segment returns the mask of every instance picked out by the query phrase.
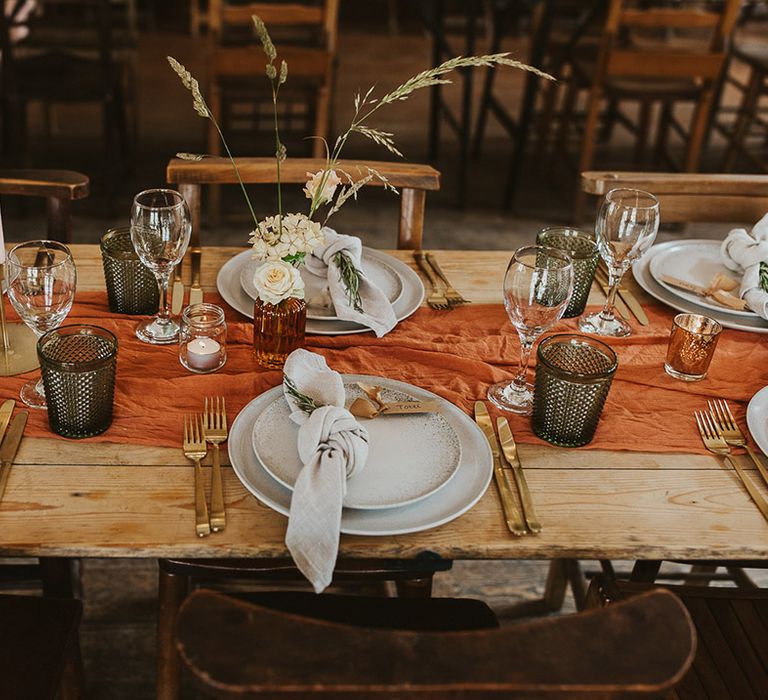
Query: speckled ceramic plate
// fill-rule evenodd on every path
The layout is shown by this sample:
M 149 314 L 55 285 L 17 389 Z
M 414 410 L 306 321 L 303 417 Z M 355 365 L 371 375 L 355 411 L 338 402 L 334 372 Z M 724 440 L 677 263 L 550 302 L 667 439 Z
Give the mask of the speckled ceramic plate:
M 369 456 L 365 468 L 348 480 L 344 506 L 359 509 L 376 509 L 397 507 L 414 503 L 431 495 L 446 484 L 455 474 L 461 459 L 461 447 L 456 432 L 440 413 L 425 414 L 382 416 L 372 420 L 360 419 L 369 432 Z M 297 447 L 298 426 L 289 419 L 290 410 L 283 396 L 278 394 L 273 402 L 261 413 L 253 428 L 253 447 L 257 457 L 272 477 L 288 489 L 292 489 L 302 466 Z M 412 401 L 415 396 L 399 382 L 382 379 L 375 380 L 384 390 L 382 395 L 386 401 Z M 364 393 L 354 384 L 345 383 L 348 404 Z
M 376 536 L 393 536 L 423 531 L 441 526 L 459 517 L 470 509 L 480 500 L 490 484 L 493 472 L 493 460 L 487 440 L 473 420 L 457 407 L 441 399 L 444 403 L 442 415 L 458 435 L 462 451 L 460 464 L 455 474 L 446 485 L 431 496 L 413 504 L 397 508 L 369 510 L 345 508 L 342 512 L 341 533 L 351 535 Z M 241 410 L 233 421 L 227 443 L 228 453 L 233 470 L 245 488 L 263 504 L 281 514 L 288 516 L 292 492 L 272 478 L 255 455 L 252 445 L 252 428 L 262 411 L 271 405 L 282 390 L 278 387 L 256 397 Z M 377 382 L 379 378 L 363 375 L 345 375 L 345 381 Z M 412 394 L 417 398 L 436 398 L 429 392 L 420 389 Z M 410 390 L 407 384 L 390 382 L 404 391 Z
M 379 288 L 391 304 L 395 304 L 403 293 L 402 281 L 393 268 L 382 260 L 371 255 L 368 251 L 364 251 L 361 257 L 362 267 L 368 279 Z M 303 265 L 299 270 L 305 285 L 305 297 L 307 301 L 307 318 L 311 320 L 339 320 L 332 303 L 329 298 L 330 306 L 319 305 L 320 298 L 327 296 L 327 280 L 310 273 Z M 255 260 L 251 260 L 242 267 L 240 278 L 241 285 L 246 294 L 254 300 L 259 296 L 253 281 L 254 273 L 263 262 Z

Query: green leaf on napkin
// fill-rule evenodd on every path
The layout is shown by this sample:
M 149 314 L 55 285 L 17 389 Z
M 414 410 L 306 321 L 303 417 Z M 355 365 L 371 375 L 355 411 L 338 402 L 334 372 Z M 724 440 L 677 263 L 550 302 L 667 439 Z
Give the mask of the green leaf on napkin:
M 359 291 L 359 272 L 356 268 L 351 258 L 341 251 L 334 255 L 334 261 L 338 268 L 339 274 L 346 290 L 349 301 L 353 309 L 359 313 L 363 313 L 362 302 Z
M 764 262 L 760 262 L 759 272 L 759 276 L 760 286 L 763 291 L 768 292 L 768 263 Z
M 284 374 L 284 385 L 288 394 L 295 400 L 298 408 L 305 413 L 310 414 L 319 407 L 315 400 L 299 391 L 294 381 Z

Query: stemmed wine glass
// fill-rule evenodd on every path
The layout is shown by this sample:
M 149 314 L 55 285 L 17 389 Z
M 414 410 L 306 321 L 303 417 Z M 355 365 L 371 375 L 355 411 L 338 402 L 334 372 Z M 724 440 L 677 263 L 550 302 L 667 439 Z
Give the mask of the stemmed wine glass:
M 174 267 L 182 260 L 189 243 L 191 232 L 190 212 L 186 202 L 179 192 L 169 189 L 150 189 L 137 194 L 134 198 L 131 215 L 131 240 L 138 257 L 155 275 L 160 291 L 160 308 L 157 315 L 139 324 L 136 329 L 138 339 L 151 344 L 170 344 L 178 341 L 179 325 L 171 316 L 168 305 L 168 283 Z
M 614 302 L 622 277 L 635 261 L 639 259 L 653 244 L 659 227 L 659 206 L 657 198 L 648 192 L 626 188 L 618 188 L 608 192 L 600 208 L 596 224 L 596 240 L 600 253 L 608 268 L 609 290 L 605 305 L 600 312 L 584 315 L 579 322 L 580 331 L 609 337 L 624 337 L 631 334 L 631 326 L 614 314 Z
M 561 318 L 570 300 L 573 290 L 573 265 L 570 257 L 566 252 L 543 246 L 528 246 L 517 249 L 508 266 L 504 280 L 504 304 L 512 324 L 519 334 L 521 349 L 519 369 L 513 381 L 494 384 L 488 390 L 488 399 L 502 410 L 528 415 L 532 412 L 533 386 L 526 381 L 526 374 L 533 345 L 537 338 Z
M 76 284 L 76 267 L 69 248 L 62 243 L 48 240 L 36 240 L 16 245 L 8 254 L 6 261 L 8 281 L 8 295 L 13 307 L 21 319 L 39 338 L 45 333 L 59 326 L 70 311 L 74 299 Z M 22 401 L 31 408 L 47 408 L 42 379 L 30 381 L 23 385 L 20 394 Z

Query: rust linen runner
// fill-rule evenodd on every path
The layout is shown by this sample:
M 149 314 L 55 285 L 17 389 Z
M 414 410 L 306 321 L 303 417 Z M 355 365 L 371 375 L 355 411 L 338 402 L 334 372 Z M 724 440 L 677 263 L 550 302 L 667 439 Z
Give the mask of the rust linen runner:
M 633 337 L 610 341 L 619 356 L 619 366 L 597 433 L 588 448 L 667 452 L 704 452 L 691 417 L 694 410 L 706 408 L 706 399 L 714 396 L 729 400 L 742 426 L 747 402 L 755 392 L 768 383 L 768 343 L 762 335 L 725 329 L 706 380 L 686 384 L 665 375 L 663 365 L 673 312 L 661 305 L 645 304 L 651 324 L 645 328 L 633 323 Z M 228 333 L 228 361 L 221 371 L 207 375 L 192 375 L 178 362 L 178 346 L 146 346 L 133 336 L 138 318 L 109 313 L 105 292 L 79 292 L 66 323 L 90 323 L 111 329 L 119 339 L 114 421 L 109 431 L 89 441 L 178 447 L 183 413 L 200 410 L 205 395 L 225 395 L 230 419 L 252 398 L 281 382 L 281 372 L 258 369 L 251 355 L 252 322 L 232 310 L 216 294 L 206 294 L 206 299 L 227 309 Z M 440 313 L 423 307 L 382 339 L 370 333 L 344 336 L 307 336 L 307 348 L 325 356 L 331 368 L 339 372 L 377 375 L 408 382 L 434 392 L 471 414 L 473 401 L 484 398 L 489 383 L 512 378 L 519 355 L 519 342 L 502 306 L 473 304 Z M 32 410 L 26 434 L 52 438 L 45 412 Z M 524 443 L 541 443 L 532 433 L 528 417 L 510 416 L 516 439 Z M 0 379 L 0 399 L 17 398 L 20 387 L 33 374 Z M 576 331 L 576 318 L 560 322 L 552 332 Z

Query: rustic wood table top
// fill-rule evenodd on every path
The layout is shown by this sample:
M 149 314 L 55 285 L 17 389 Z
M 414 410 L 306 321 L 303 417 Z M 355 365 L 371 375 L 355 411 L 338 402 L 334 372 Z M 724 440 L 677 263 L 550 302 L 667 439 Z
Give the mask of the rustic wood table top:
M 724 469 L 713 456 L 588 450 L 573 451 L 544 446 L 522 445 L 519 452 L 544 530 L 539 536 L 513 537 L 505 527 L 497 492 L 493 484 L 475 507 L 455 521 L 432 530 L 409 535 L 376 537 L 341 536 L 340 554 L 347 556 L 409 558 L 427 550 L 451 559 L 474 558 L 504 559 L 565 557 L 647 559 L 768 559 L 768 526 L 733 473 Z M 228 466 L 224 470 L 228 525 L 225 531 L 200 540 L 194 533 L 193 470 L 179 449 L 135 447 L 105 443 L 89 444 L 63 440 L 24 438 L 0 508 L 0 554 L 25 556 L 174 557 L 287 556 L 284 540 L 287 519 L 251 497 Z M 476 303 L 499 303 L 502 279 L 510 253 L 501 251 L 439 251 L 440 263 L 457 288 Z M 96 245 L 74 245 L 79 290 L 103 289 L 100 255 Z M 202 276 L 204 288 L 213 289 L 217 270 L 236 249 L 211 247 L 204 250 Z M 400 251 L 392 254 L 411 264 L 410 252 Z M 602 301 L 593 290 L 595 304 Z

